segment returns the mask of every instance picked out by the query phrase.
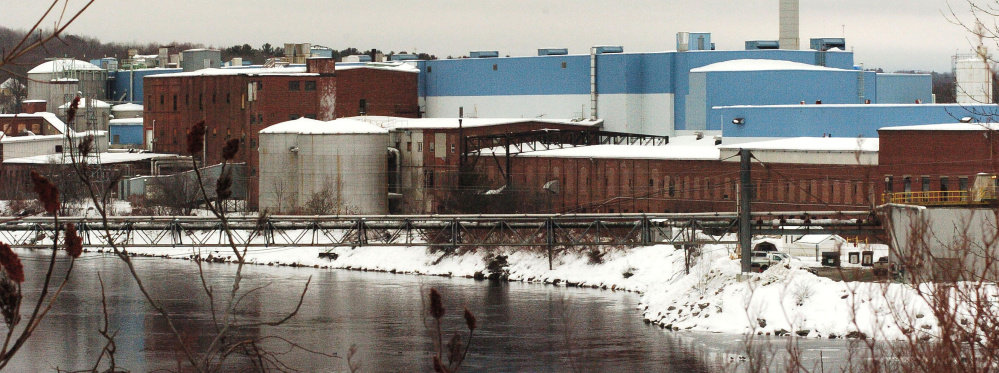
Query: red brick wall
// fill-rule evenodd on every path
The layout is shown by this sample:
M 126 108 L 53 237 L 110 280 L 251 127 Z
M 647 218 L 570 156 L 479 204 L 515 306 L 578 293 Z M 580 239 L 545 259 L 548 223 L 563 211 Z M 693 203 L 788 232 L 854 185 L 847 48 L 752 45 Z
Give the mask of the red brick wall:
M 337 71 L 336 92 L 336 109 L 335 114 L 336 118 L 364 115 L 416 118 L 419 114 L 418 105 L 418 74 L 414 73 L 370 68 L 355 68 Z M 365 114 L 360 112 L 360 100 L 365 100 L 366 110 Z
M 903 191 L 904 177 L 910 177 L 912 191 L 922 191 L 922 177 L 929 177 L 931 191 L 941 190 L 941 177 L 947 178 L 948 182 L 947 190 L 958 190 L 959 178 L 967 178 L 969 187 L 973 184 L 975 175 L 980 172 L 995 173 L 999 168 L 999 138 L 995 132 L 982 130 L 977 131 L 879 130 L 880 143 L 879 160 L 881 177 L 875 183 L 880 194 L 888 187 L 885 178 L 892 177 L 892 191 L 897 192 Z

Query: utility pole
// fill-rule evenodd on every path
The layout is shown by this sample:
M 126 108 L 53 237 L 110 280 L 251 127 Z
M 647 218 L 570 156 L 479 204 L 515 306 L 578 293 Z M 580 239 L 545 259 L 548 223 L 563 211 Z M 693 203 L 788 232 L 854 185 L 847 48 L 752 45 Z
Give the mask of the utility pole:
M 751 272 L 751 240 L 752 236 L 751 207 L 752 198 L 751 171 L 750 165 L 751 155 L 751 151 L 744 149 L 740 149 L 740 178 L 739 211 L 739 223 L 738 238 L 741 255 L 741 266 L 743 274 Z
M 463 127 L 462 123 L 463 119 L 463 107 L 459 107 L 459 115 L 458 122 L 459 136 L 458 141 L 459 155 L 458 153 L 459 161 L 459 172 L 462 172 L 461 167 L 462 169 L 464 165 L 465 149 L 465 139 L 463 131 Z

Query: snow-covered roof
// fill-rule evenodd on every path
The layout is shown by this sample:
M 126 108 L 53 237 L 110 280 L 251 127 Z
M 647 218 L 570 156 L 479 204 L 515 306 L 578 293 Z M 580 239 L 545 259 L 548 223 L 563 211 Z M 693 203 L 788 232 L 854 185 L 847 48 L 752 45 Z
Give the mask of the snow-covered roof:
M 374 124 L 386 129 L 439 129 L 458 128 L 458 118 L 406 118 L 382 116 L 357 116 L 348 118 Z M 533 122 L 557 124 L 564 124 L 586 126 L 602 125 L 603 121 L 598 119 L 594 121 L 586 120 L 560 119 L 515 118 L 462 118 L 462 127 L 480 127 L 520 123 Z
M 720 145 L 719 148 L 725 150 L 736 150 L 740 149 L 755 150 L 798 151 L 852 152 L 860 151 L 865 152 L 879 152 L 879 139 L 873 138 L 801 137 L 755 142 L 751 142 L 732 145 Z
M 318 76 L 318 73 L 306 73 L 306 67 L 302 66 L 273 67 L 269 68 L 255 66 L 251 67 L 234 67 L 210 68 L 187 72 L 169 73 L 145 76 L 148 78 L 157 78 L 176 77 L 197 76 L 256 75 L 282 75 L 305 76 Z
M 272 125 L 260 131 L 261 134 L 367 134 L 388 133 L 387 130 L 373 124 L 367 122 L 346 118 L 337 119 L 332 121 L 322 121 L 306 118 L 299 118 L 297 119 L 283 122 Z
M 651 159 L 674 160 L 717 160 L 721 157 L 718 148 L 714 146 L 680 145 L 648 146 L 642 145 L 592 145 L 521 153 L 513 155 L 519 157 L 579 158 L 624 159 Z M 484 153 L 492 153 L 501 154 L 506 150 L 501 148 L 483 150 Z
M 144 109 L 143 105 L 136 104 L 132 103 L 125 103 L 123 104 L 118 104 L 113 106 L 111 110 L 115 112 L 126 111 L 143 111 Z
M 0 118 L 42 118 L 54 127 L 58 131 L 64 134 L 67 129 L 66 124 L 53 113 L 45 112 L 37 112 L 30 114 L 0 114 Z M 73 132 L 70 128 L 71 133 Z
M 68 59 L 58 59 L 43 63 L 28 71 L 29 74 L 36 73 L 49 73 L 67 71 L 90 70 L 102 70 L 99 66 L 84 61 Z
M 143 125 L 143 118 L 121 118 L 119 119 L 113 119 L 109 121 L 109 125 Z
M 154 159 L 180 157 L 175 154 L 149 153 L 106 152 L 88 156 L 87 163 L 95 163 L 99 160 L 101 164 L 124 163 Z M 52 164 L 71 163 L 71 158 L 62 154 L 49 154 L 29 157 L 13 158 L 3 160 L 3 164 Z
M 85 108 L 89 105 L 93 105 L 94 108 L 109 108 L 112 106 L 108 103 L 100 100 L 88 98 L 82 98 L 79 104 L 78 108 Z M 68 109 L 71 105 L 72 102 L 68 102 L 58 107 L 61 109 Z
M 708 72 L 731 71 L 759 71 L 782 70 L 800 70 L 823 71 L 854 71 L 850 70 L 838 69 L 796 62 L 780 60 L 756 59 L 739 59 L 720 62 L 689 70 L 691 72 Z
M 893 131 L 897 130 L 918 131 L 972 131 L 999 130 L 999 124 L 995 123 L 945 123 L 941 124 L 928 124 L 922 125 L 900 126 L 883 127 L 878 130 L 880 131 Z
M 412 64 L 401 62 L 367 62 L 363 63 L 337 63 L 335 69 L 339 71 L 365 68 L 370 69 L 375 69 L 404 72 L 419 73 L 419 69 Z
M 837 235 L 829 234 L 812 234 L 808 235 L 804 235 L 793 243 L 798 244 L 820 244 L 828 240 L 832 240 L 842 242 L 847 241 L 841 237 Z

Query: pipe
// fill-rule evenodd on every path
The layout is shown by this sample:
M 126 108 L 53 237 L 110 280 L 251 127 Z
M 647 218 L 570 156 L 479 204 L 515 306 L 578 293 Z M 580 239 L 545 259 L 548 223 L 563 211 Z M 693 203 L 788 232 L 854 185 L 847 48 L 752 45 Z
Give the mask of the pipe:
M 596 62 L 596 47 L 591 47 L 590 56 L 590 90 L 591 112 L 591 120 L 597 120 L 597 83 L 596 79 L 597 75 Z
M 402 160 L 400 151 L 398 149 L 391 147 L 387 147 L 388 151 L 390 155 L 394 157 L 396 161 L 394 174 L 395 180 L 395 192 L 401 194 L 401 164 Z

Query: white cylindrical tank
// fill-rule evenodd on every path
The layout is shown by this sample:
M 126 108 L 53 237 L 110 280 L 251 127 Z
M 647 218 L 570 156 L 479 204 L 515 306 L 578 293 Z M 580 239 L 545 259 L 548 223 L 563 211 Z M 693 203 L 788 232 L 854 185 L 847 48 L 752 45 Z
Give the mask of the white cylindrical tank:
M 79 102 L 77 113 L 72 123 L 68 123 L 73 130 L 77 132 L 82 132 L 90 130 L 103 131 L 108 131 L 111 111 L 111 105 L 103 101 L 89 98 L 84 98 Z M 62 120 L 67 121 L 66 114 L 72 102 L 71 101 L 59 106 L 57 113 Z
M 120 119 L 143 118 L 143 105 L 136 104 L 132 103 L 121 104 L 115 105 L 111 108 L 111 112 L 115 119 Z
M 49 92 L 60 88 L 52 86 L 70 80 L 75 80 L 78 85 L 78 91 L 82 92 L 84 97 L 91 97 L 99 99 L 107 99 L 107 83 L 108 75 L 106 70 L 88 62 L 70 59 L 57 59 L 43 63 L 28 71 L 28 99 L 41 99 L 48 100 L 48 106 L 46 111 L 55 112 L 56 108 L 67 100 L 63 96 L 54 101 L 51 97 L 61 92 Z
M 387 149 L 389 141 L 388 131 L 374 124 L 350 119 L 339 119 L 327 122 L 304 118 L 300 118 L 270 126 L 260 131 L 259 147 L 259 209 L 279 213 L 333 214 L 388 214 L 388 164 Z
M 992 79 L 991 70 L 989 65 L 985 58 L 977 55 L 972 55 L 962 58 L 958 58 L 955 63 L 955 78 L 957 85 L 955 92 L 956 94 L 956 103 L 963 104 L 993 103 Z

